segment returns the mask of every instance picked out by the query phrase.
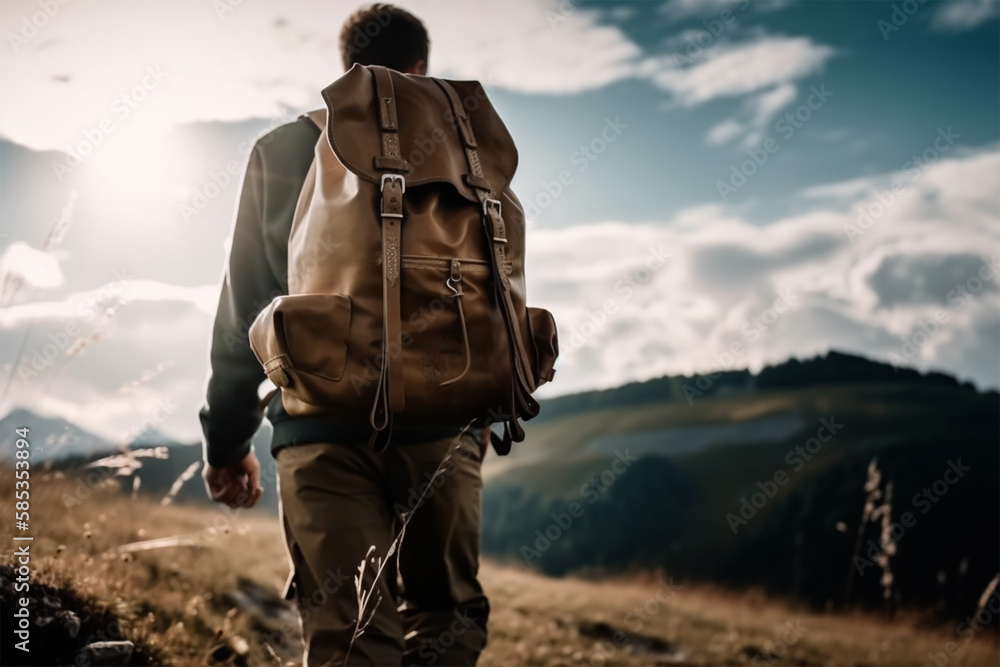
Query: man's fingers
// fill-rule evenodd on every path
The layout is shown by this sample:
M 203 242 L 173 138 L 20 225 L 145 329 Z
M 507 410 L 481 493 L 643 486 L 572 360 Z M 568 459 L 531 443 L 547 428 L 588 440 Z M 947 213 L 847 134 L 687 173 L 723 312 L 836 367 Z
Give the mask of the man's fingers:
M 232 495 L 232 490 L 231 486 L 228 482 L 223 484 L 210 485 L 209 489 L 211 501 L 219 502 L 228 502 L 229 497 Z
M 248 458 L 235 465 L 219 469 L 206 469 L 204 476 L 209 497 L 215 502 L 223 503 L 234 509 L 242 507 L 253 507 L 262 495 L 263 488 L 260 482 L 260 467 L 252 453 Z
M 246 490 L 241 490 L 235 502 L 231 507 L 235 508 L 239 507 L 248 509 L 254 507 L 261 496 L 262 492 L 262 488 L 258 486 L 248 491 Z
M 254 506 L 261 496 L 263 490 L 259 483 L 253 484 L 253 477 L 245 475 L 240 475 L 233 480 L 231 487 L 232 493 L 223 500 L 233 509 L 244 508 L 250 508 Z
M 209 485 L 210 496 L 213 501 L 217 502 L 230 504 L 234 501 L 241 491 L 241 485 L 236 482 L 232 477 L 227 475 L 220 480 L 216 480 L 215 483 Z
M 250 491 L 256 493 L 256 498 L 259 498 L 262 488 L 260 482 L 260 471 L 259 467 L 255 467 L 249 471 L 249 475 L 248 484 Z

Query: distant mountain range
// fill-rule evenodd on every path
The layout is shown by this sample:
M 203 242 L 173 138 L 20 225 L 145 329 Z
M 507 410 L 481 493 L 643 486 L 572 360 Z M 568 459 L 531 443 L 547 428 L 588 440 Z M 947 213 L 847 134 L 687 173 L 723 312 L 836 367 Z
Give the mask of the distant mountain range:
M 112 443 L 79 427 L 64 419 L 56 417 L 42 417 L 28 410 L 18 408 L 12 411 L 0 420 L 0 454 L 7 455 L 14 450 L 14 442 L 18 437 L 14 429 L 29 427 L 29 441 L 32 445 L 32 456 L 44 459 L 106 451 L 113 449 Z
M 57 459 L 101 454 L 116 449 L 116 444 L 83 429 L 63 418 L 41 416 L 25 409 L 18 408 L 11 411 L 0 420 L 0 455 L 6 455 L 13 451 L 16 438 L 15 429 L 27 426 L 29 431 L 32 453 L 36 460 Z M 141 446 L 162 445 L 170 446 L 182 444 L 165 436 L 153 428 L 137 435 L 129 444 L 130 449 Z

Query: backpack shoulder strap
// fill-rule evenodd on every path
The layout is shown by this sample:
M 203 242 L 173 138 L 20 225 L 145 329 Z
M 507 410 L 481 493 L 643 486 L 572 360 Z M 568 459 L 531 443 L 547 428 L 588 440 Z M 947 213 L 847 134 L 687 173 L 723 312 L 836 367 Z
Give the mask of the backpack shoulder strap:
M 301 114 L 298 118 L 308 120 L 317 127 L 320 131 L 324 130 L 327 119 L 327 108 L 323 108 Z

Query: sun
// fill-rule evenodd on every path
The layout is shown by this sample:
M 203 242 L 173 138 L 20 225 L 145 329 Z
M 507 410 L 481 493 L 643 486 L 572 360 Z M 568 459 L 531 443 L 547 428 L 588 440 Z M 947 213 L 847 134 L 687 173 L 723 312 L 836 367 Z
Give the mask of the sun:
M 105 203 L 115 211 L 128 210 L 133 213 L 159 206 L 169 199 L 169 190 L 183 164 L 178 148 L 170 140 L 170 129 L 168 125 L 150 120 L 137 118 L 100 138 L 100 143 L 94 146 L 89 155 L 80 157 L 85 173 L 85 183 L 83 187 L 100 193 Z

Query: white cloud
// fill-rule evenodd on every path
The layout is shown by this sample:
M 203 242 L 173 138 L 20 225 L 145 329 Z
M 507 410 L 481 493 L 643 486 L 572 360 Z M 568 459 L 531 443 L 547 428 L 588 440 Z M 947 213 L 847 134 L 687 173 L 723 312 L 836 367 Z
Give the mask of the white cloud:
M 655 84 L 672 93 L 680 104 L 690 108 L 718 98 L 740 96 L 784 85 L 818 72 L 835 53 L 831 47 L 816 43 L 807 37 L 764 36 L 744 43 L 718 45 L 707 49 L 704 59 L 687 69 L 679 70 L 666 64 L 651 77 Z
M 738 120 L 734 118 L 728 119 L 710 129 L 705 138 L 707 145 L 719 145 L 727 143 L 742 136 L 741 145 L 746 148 L 759 144 L 763 137 L 765 129 L 779 112 L 794 101 L 797 95 L 797 87 L 788 83 L 783 83 L 767 91 L 750 96 L 745 100 Z
M 720 98 L 746 96 L 735 115 L 711 127 L 706 133 L 705 140 L 708 145 L 717 146 L 738 140 L 743 148 L 759 143 L 765 134 L 764 130 L 779 112 L 795 100 L 798 92 L 795 82 L 819 72 L 835 53 L 831 47 L 813 42 L 810 38 L 761 34 L 741 43 L 719 43 L 705 50 L 699 61 L 687 68 L 675 68 L 663 58 L 659 68 L 651 68 L 649 75 L 656 84 L 673 94 L 675 103 L 691 108 Z
M 997 18 L 1000 14 L 1000 3 L 996 0 L 951 0 L 939 4 L 932 21 L 932 27 L 944 31 L 960 31 L 972 29 L 986 22 Z
M 113 131 L 141 131 L 147 138 L 159 136 L 175 124 L 210 120 L 227 121 L 287 115 L 287 111 L 321 106 L 319 91 L 342 73 L 336 31 L 352 7 L 341 3 L 243 3 L 220 19 L 209 4 L 149 1 L 140 4 L 95 0 L 67 5 L 17 51 L 0 48 L 0 83 L 33 103 L 7 106 L 0 120 L 0 135 L 33 148 L 65 150 L 95 133 L 103 121 L 112 123 Z M 738 45 L 714 44 L 695 67 L 679 72 L 669 56 L 649 56 L 617 26 L 600 23 L 601 13 L 572 7 L 567 12 L 557 0 L 518 0 L 496 5 L 483 2 L 447 3 L 419 0 L 407 6 L 424 20 L 432 37 L 431 73 L 444 77 L 481 80 L 485 85 L 531 94 L 575 94 L 629 79 L 648 79 L 689 108 L 720 97 L 740 96 L 781 86 L 818 71 L 834 51 L 805 37 L 758 37 Z M 38 10 L 34 1 L 0 2 L 0 20 L 14 26 Z M 468 30 L 487 21 L 490 29 Z M 176 35 L 184 35 L 182 48 Z
M 679 21 L 691 18 L 702 18 L 716 15 L 726 9 L 736 10 L 747 5 L 750 0 L 669 0 L 660 7 L 660 13 L 672 21 Z
M 721 145 L 727 143 L 736 137 L 742 135 L 746 129 L 743 124 L 733 119 L 727 119 L 711 128 L 706 135 L 705 142 L 710 145 Z
M 63 278 L 57 259 L 47 252 L 38 250 L 23 242 L 13 242 L 4 252 L 0 259 L 0 276 L 5 282 L 6 289 L 8 279 L 20 281 L 25 285 L 38 288 L 49 288 L 56 287 L 62 284 Z M 5 299 L 12 295 L 3 294 Z
M 207 285 L 195 287 L 186 287 L 153 280 L 122 278 L 91 290 L 73 293 L 58 301 L 33 301 L 0 310 L 0 329 L 10 329 L 34 320 L 60 320 L 72 318 L 92 319 L 109 308 L 115 309 L 134 302 L 174 301 L 191 303 L 204 314 L 214 315 L 218 302 L 220 286 L 216 285 Z
M 107 118 L 119 126 L 139 124 L 149 133 L 180 123 L 208 120 L 230 121 L 279 115 L 287 108 L 303 109 L 322 105 L 318 92 L 342 73 L 337 39 L 340 25 L 354 6 L 348 3 L 243 3 L 219 19 L 210 3 L 159 1 L 124 3 L 109 0 L 70 3 L 15 52 L 8 44 L 0 52 L 0 83 L 32 103 L 6 105 L 0 121 L 0 134 L 36 149 L 64 149 Z M 421 0 L 406 5 L 425 22 L 432 37 L 430 72 L 439 76 L 478 79 L 487 84 L 527 93 L 569 94 L 598 88 L 634 75 L 643 51 L 617 27 L 599 24 L 599 13 L 575 8 L 563 15 L 557 0 L 505 2 L 500 6 L 484 2 L 445 3 Z M 0 2 L 0 23 L 14 27 L 39 10 L 35 1 Z M 147 66 L 163 75 L 132 109 L 123 99 L 147 78 Z M 562 18 L 550 23 L 551 11 Z
M 170 301 L 135 301 L 108 320 L 73 319 L 72 313 L 61 319 L 36 319 L 12 373 L 16 344 L 27 331 L 23 320 L 18 328 L 3 330 L 4 382 L 12 381 L 3 410 L 19 406 L 42 413 L 59 415 L 114 443 L 142 430 L 152 420 L 156 429 L 184 443 L 199 439 L 200 429 L 197 412 L 203 397 L 213 316 L 189 300 Z M 94 330 L 104 334 L 78 353 L 69 352 L 78 341 L 91 340 Z
M 597 24 L 595 13 L 577 10 L 566 15 L 563 21 L 553 26 L 544 17 L 558 3 L 529 3 L 521 2 L 504 2 L 503 10 L 489 16 L 489 29 L 469 30 L 467 25 L 483 22 L 483 3 L 439 3 L 420 6 L 415 11 L 426 20 L 433 42 L 431 64 L 445 76 L 456 78 L 477 78 L 489 84 L 526 93 L 551 94 L 570 94 L 599 88 L 616 81 L 632 77 L 643 50 L 617 27 Z
M 781 110 L 793 102 L 797 93 L 796 86 L 784 82 L 770 90 L 756 96 L 748 101 L 748 105 L 753 111 L 753 126 L 759 129 L 769 124 L 772 118 Z
M 670 20 L 674 22 L 692 18 L 705 18 L 717 16 L 726 9 L 736 13 L 750 9 L 762 12 L 770 12 L 782 9 L 790 5 L 792 0 L 668 0 L 660 8 L 660 12 Z
M 808 199 L 835 199 L 852 201 L 870 192 L 873 183 L 871 178 L 860 178 L 836 183 L 807 187 L 798 194 L 802 197 Z
M 754 0 L 753 5 L 754 9 L 760 12 L 768 13 L 778 11 L 790 6 L 793 4 L 793 0 Z
M 879 219 L 851 244 L 845 231 L 876 198 L 881 188 L 903 174 L 893 173 L 808 189 L 805 193 L 821 204 L 816 209 L 762 226 L 745 221 L 720 205 L 707 205 L 683 211 L 670 220 L 640 224 L 608 223 L 531 232 L 527 262 L 530 300 L 555 312 L 563 350 L 558 379 L 548 392 L 564 393 L 668 374 L 710 371 L 734 340 L 743 344 L 745 352 L 731 368 L 754 367 L 837 348 L 888 360 L 900 358 L 904 340 L 940 309 L 949 309 L 950 322 L 907 363 L 922 368 L 943 368 L 988 386 L 1000 386 L 996 370 L 1000 340 L 964 355 L 953 346 L 995 333 L 995 314 L 1000 306 L 1000 289 L 984 288 L 960 309 L 952 309 L 944 297 L 976 272 L 1000 245 L 998 189 L 1000 150 L 989 147 L 938 161 L 901 191 Z M 624 285 L 650 255 L 651 246 L 671 252 L 666 264 L 630 293 Z M 779 295 L 790 289 L 797 303 L 763 330 L 751 323 L 769 309 Z

